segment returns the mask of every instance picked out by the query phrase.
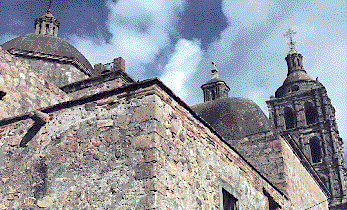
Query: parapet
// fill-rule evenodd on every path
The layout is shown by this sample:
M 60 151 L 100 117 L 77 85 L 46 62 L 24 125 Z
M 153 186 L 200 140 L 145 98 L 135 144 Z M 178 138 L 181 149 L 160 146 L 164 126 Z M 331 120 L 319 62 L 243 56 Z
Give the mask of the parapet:
M 119 58 L 115 58 L 113 62 L 105 64 L 100 63 L 94 65 L 95 73 L 96 71 L 96 76 L 80 81 L 61 87 L 61 89 L 71 97 L 76 98 L 93 94 L 107 90 L 117 88 L 125 84 L 128 84 L 136 82 L 125 72 L 125 60 L 121 57 L 117 57 Z M 113 66 L 110 65 L 113 63 Z

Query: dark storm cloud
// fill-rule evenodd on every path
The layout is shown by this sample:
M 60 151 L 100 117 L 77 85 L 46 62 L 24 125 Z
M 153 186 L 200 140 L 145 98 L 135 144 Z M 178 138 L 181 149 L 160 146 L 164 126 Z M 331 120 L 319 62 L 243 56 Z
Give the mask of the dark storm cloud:
M 195 38 L 200 39 L 203 48 L 205 49 L 212 42 L 219 38 L 220 32 L 226 28 L 227 26 L 226 18 L 223 13 L 221 9 L 221 4 L 222 0 L 208 0 L 204 1 L 198 0 L 190 0 L 186 2 L 186 7 L 181 17 L 181 21 L 179 23 L 181 30 L 180 32 L 183 38 L 191 40 Z
M 108 31 L 105 23 L 107 19 L 107 9 L 104 1 L 84 0 L 75 0 L 71 1 L 59 0 L 52 0 L 51 9 L 55 17 L 60 21 L 61 25 L 59 31 L 60 37 L 65 37 L 72 33 L 80 35 L 100 36 L 100 33 L 107 41 L 112 36 Z M 16 1 L 1 1 L 1 13 L 0 24 L 8 26 L 9 27 L 0 27 L 0 34 L 9 33 L 18 35 L 22 35 L 30 33 L 34 33 L 34 20 L 44 14 L 48 8 L 49 0 L 18 0 Z

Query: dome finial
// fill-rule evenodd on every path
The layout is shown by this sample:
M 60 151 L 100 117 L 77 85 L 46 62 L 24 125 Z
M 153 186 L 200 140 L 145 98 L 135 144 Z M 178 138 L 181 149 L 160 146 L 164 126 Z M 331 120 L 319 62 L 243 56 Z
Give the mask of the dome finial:
M 216 63 L 212 61 L 212 64 L 213 66 L 211 70 L 211 79 L 218 78 L 219 78 L 218 73 L 218 71 L 216 67 Z
M 50 0 L 48 10 L 46 11 L 50 11 L 51 4 L 51 0 Z
M 295 51 L 295 43 L 297 43 L 293 41 L 293 36 L 297 33 L 289 28 L 287 32 L 285 32 L 287 33 L 283 35 L 286 37 L 289 37 L 290 41 L 288 44 L 290 47 L 290 51 Z

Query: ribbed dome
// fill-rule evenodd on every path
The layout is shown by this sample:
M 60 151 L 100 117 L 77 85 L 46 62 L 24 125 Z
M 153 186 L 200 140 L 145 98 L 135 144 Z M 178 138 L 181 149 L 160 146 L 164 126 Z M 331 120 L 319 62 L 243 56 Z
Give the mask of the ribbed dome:
M 52 14 L 50 8 L 46 13 L 41 16 L 41 18 L 48 17 L 54 18 L 54 16 Z
M 219 78 L 215 78 L 211 79 L 204 84 L 208 84 L 216 82 L 222 82 L 224 81 Z
M 293 48 L 291 49 L 290 50 L 287 54 L 298 54 L 298 52 Z
M 55 59 L 70 62 L 82 71 L 89 75 L 93 75 L 94 71 L 91 65 L 87 59 L 75 48 L 63 39 L 54 36 L 44 35 L 31 34 L 27 34 L 13 39 L 1 45 L 4 49 L 8 51 L 12 54 L 35 56 L 51 59 Z
M 272 125 L 269 120 L 257 104 L 251 100 L 245 98 L 237 97 L 228 97 L 206 102 L 201 104 L 195 105 L 190 108 L 194 111 L 214 128 L 219 133 L 227 140 L 238 139 L 250 135 L 271 130 L 274 132 L 274 129 Z
M 314 81 L 306 72 L 302 71 L 295 71 L 293 72 L 289 75 L 288 75 L 283 84 L 284 85 L 295 82 L 302 81 Z

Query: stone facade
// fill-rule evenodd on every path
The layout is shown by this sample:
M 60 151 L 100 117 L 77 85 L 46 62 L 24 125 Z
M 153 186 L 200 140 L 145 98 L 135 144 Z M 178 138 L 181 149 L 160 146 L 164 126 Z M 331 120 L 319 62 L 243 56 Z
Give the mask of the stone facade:
M 61 63 L 54 61 L 45 60 L 33 58 L 25 57 L 17 57 L 19 60 L 28 65 L 31 66 L 32 69 L 36 74 L 44 79 L 51 84 L 53 84 L 57 86 L 57 87 L 61 87 L 75 82 L 87 79 L 89 76 L 85 74 L 70 63 Z
M 20 141 L 33 123 L 32 118 L 1 126 L 1 153 L 3 161 L 1 165 L 1 207 L 19 209 L 44 207 L 54 209 L 92 208 L 139 209 L 220 209 L 222 187 L 238 199 L 237 206 L 241 209 L 268 209 L 269 197 L 284 209 L 302 209 L 327 198 L 317 186 L 313 185 L 309 192 L 314 192 L 318 195 L 295 204 L 295 196 L 289 198 L 268 181 L 241 156 L 224 142 L 220 136 L 181 101 L 168 93 L 168 89 L 158 80 L 154 79 L 120 88 L 109 97 L 97 100 L 96 95 L 88 97 L 87 103 L 78 105 L 78 99 L 68 107 L 57 106 L 41 111 L 48 114 L 48 121 L 25 147 L 20 147 Z M 289 152 L 286 158 L 291 161 L 286 163 L 295 167 L 300 162 Z M 305 190 L 307 186 L 299 179 L 292 179 Z M 327 204 L 321 203 L 316 209 L 327 209 Z M 300 177 L 307 173 L 304 169 L 296 175 Z M 294 188 L 293 193 L 304 193 Z
M 114 59 L 113 66 L 109 66 L 111 70 L 105 72 L 105 65 L 100 63 L 95 65 L 96 76 L 80 81 L 76 82 L 60 87 L 60 89 L 67 93 L 70 97 L 75 98 L 81 98 L 79 97 L 95 94 L 102 91 L 114 89 L 122 86 L 126 84 L 132 83 L 136 82 L 125 72 L 125 61 L 123 58 L 119 57 L 120 58 Z
M 38 109 L 69 100 L 70 98 L 67 94 L 62 91 L 53 84 L 48 82 L 37 75 L 35 71 L 33 71 L 31 66 L 24 63 L 18 58 L 11 55 L 0 47 L 0 91 L 1 91 L 7 94 L 0 99 L 0 119 L 13 117 Z
M 228 143 L 234 146 L 236 150 L 240 152 L 245 159 L 249 161 L 251 165 L 252 165 L 272 183 L 287 196 L 292 199 L 294 206 L 298 206 L 302 205 L 301 208 L 305 209 L 307 204 L 302 201 L 309 201 L 309 203 L 320 200 L 320 201 L 324 201 L 325 197 L 320 194 L 321 193 L 316 194 L 313 192 L 320 192 L 319 188 L 323 189 L 327 196 L 329 193 L 327 187 L 326 189 L 322 180 L 315 180 L 320 177 L 316 174 L 312 175 L 310 172 L 314 172 L 313 167 L 306 161 L 301 159 L 299 154 L 293 153 L 293 149 L 288 140 L 271 132 L 267 132 L 265 133 L 260 133 L 256 135 L 251 135 L 237 141 L 229 142 Z M 311 188 L 313 190 L 307 190 Z

